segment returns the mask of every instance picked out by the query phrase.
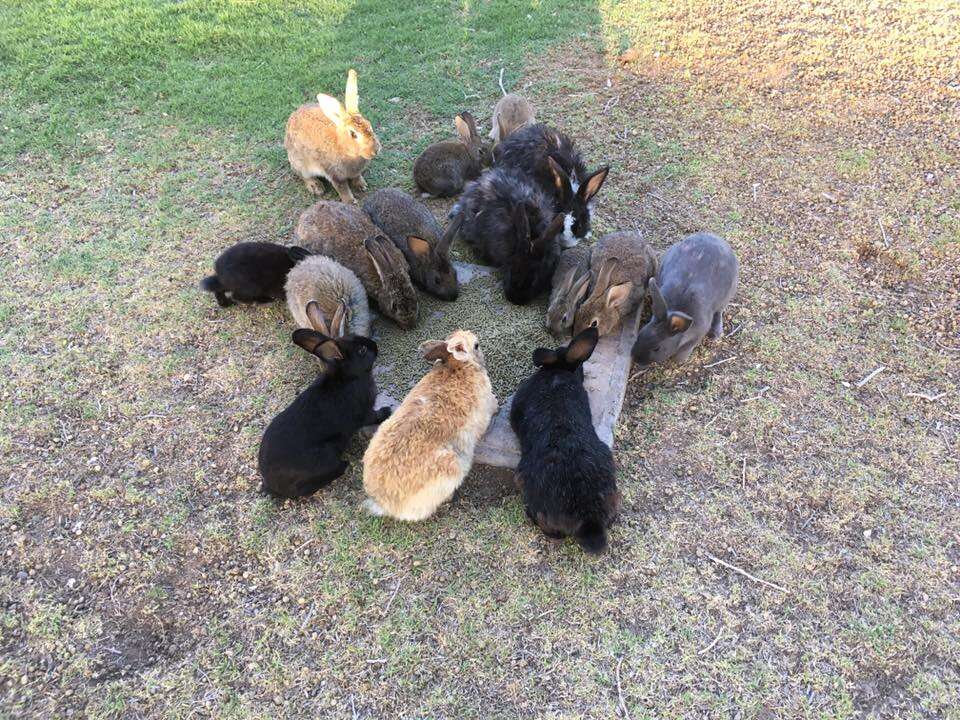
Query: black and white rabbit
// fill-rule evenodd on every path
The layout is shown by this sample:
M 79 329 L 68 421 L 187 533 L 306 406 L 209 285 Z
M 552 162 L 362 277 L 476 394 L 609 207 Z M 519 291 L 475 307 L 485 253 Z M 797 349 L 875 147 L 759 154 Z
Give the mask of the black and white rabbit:
M 377 343 L 365 337 L 350 335 L 333 339 L 313 330 L 300 328 L 293 333 L 293 342 L 320 360 L 321 375 L 269 424 L 264 433 L 259 450 L 258 463 L 264 490 L 278 496 L 294 498 L 310 495 L 343 474 L 349 465 L 341 456 L 356 431 L 363 426 L 380 423 L 390 415 L 390 408 L 374 409 L 377 390 L 372 375 L 372 369 L 378 353 Z
M 561 240 L 562 247 L 571 247 L 581 239 L 590 236 L 593 199 L 600 190 L 609 172 L 609 165 L 589 173 L 580 153 L 569 136 L 543 123 L 538 123 L 521 128 L 502 141 L 497 150 L 496 166 L 526 174 L 537 183 L 542 190 L 552 198 L 555 211 L 563 213 L 565 218 L 564 230 Z
M 204 278 L 200 284 L 202 290 L 213 293 L 220 307 L 229 307 L 237 302 L 248 303 L 268 303 L 285 296 L 284 285 L 289 271 L 301 260 L 309 256 L 310 252 L 300 247 L 288 247 L 268 242 L 242 242 L 232 246 L 219 255 L 214 264 L 215 274 Z
M 452 222 L 460 222 L 460 235 L 486 259 L 501 268 L 505 296 L 511 303 L 523 305 L 549 290 L 553 273 L 560 255 L 560 249 L 557 237 L 563 228 L 563 215 L 554 213 L 549 199 L 537 186 L 520 175 L 495 168 L 486 172 L 476 181 L 469 183 L 461 199 L 451 212 Z
M 510 424 L 520 440 L 521 458 L 517 469 L 527 515 L 548 537 L 557 538 L 572 536 L 587 553 L 600 554 L 607 547 L 607 529 L 619 513 L 620 495 L 616 488 L 614 462 L 611 450 L 597 435 L 592 420 L 588 396 L 583 384 L 583 364 L 593 353 L 599 338 L 597 330 L 591 327 L 579 334 L 566 346 L 555 349 L 539 348 L 533 353 L 533 362 L 539 369 L 520 385 L 513 400 L 510 416 Z

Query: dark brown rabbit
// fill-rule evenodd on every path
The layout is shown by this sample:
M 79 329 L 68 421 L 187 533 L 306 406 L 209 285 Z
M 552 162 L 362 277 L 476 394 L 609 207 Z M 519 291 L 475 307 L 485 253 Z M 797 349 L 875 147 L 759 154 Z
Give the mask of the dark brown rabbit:
M 435 143 L 427 147 L 414 163 L 413 174 L 416 185 L 424 194 L 440 197 L 447 197 L 459 194 L 467 182 L 480 176 L 483 169 L 491 165 L 492 155 L 489 145 L 483 142 L 479 136 L 474 118 L 468 111 L 456 116 L 455 122 L 460 140 Z

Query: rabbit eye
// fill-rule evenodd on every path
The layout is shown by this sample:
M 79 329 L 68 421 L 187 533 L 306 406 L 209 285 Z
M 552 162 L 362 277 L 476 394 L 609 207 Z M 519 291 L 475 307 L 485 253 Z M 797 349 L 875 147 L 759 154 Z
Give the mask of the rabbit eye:
M 598 327 L 599 323 L 597 318 L 595 318 L 591 321 L 590 326 L 596 328 Z
M 351 136 L 353 139 L 357 139 L 358 137 L 358 133 L 354 130 L 350 129 L 352 130 L 349 131 Z
M 478 350 L 480 345 L 479 341 L 478 340 L 475 344 L 474 349 L 477 350 Z
M 567 314 L 564 314 L 561 319 L 562 324 L 566 325 L 567 324 L 569 319 Z

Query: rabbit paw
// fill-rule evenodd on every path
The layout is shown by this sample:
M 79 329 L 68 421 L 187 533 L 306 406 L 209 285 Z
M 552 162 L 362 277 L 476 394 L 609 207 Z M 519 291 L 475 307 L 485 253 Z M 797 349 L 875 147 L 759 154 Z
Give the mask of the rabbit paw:
M 386 515 L 386 511 L 374 500 L 369 498 L 363 502 L 364 509 L 373 516 L 382 516 Z
M 321 179 L 316 177 L 305 179 L 305 183 L 309 192 L 317 196 L 322 196 L 324 193 L 324 187 Z
M 357 176 L 359 177 L 354 178 L 349 181 L 353 189 L 362 192 L 367 192 L 367 185 L 365 179 L 361 176 Z

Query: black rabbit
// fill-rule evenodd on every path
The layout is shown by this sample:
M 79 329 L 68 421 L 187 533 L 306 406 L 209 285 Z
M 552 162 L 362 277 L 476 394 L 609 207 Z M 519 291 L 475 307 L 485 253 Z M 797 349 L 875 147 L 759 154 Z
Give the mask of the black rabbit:
M 269 424 L 264 433 L 259 450 L 258 463 L 265 491 L 289 499 L 312 494 L 344 473 L 349 464 L 340 458 L 353 434 L 362 426 L 382 423 L 390 414 L 389 407 L 374 411 L 377 389 L 371 373 L 378 351 L 376 343 L 366 337 L 350 335 L 333 339 L 313 330 L 299 329 L 292 334 L 293 342 L 320 359 L 321 375 Z
M 541 123 L 521 128 L 512 134 L 496 148 L 496 166 L 525 174 L 537 183 L 540 188 L 552 198 L 555 211 L 565 215 L 564 230 L 561 240 L 562 247 L 571 247 L 581 239 L 589 236 L 591 230 L 592 202 L 607 178 L 610 166 L 605 166 L 592 173 L 588 172 L 580 154 L 573 142 L 566 134 Z
M 485 258 L 501 268 L 505 297 L 514 304 L 523 305 L 550 289 L 551 279 L 561 252 L 556 238 L 563 228 L 563 215 L 553 213 L 549 199 L 540 189 L 520 175 L 495 168 L 483 174 L 477 181 L 469 183 L 461 199 L 451 212 L 452 222 L 461 222 L 460 235 Z
M 550 538 L 573 536 L 586 552 L 599 555 L 607 546 L 607 530 L 619 511 L 620 495 L 616 488 L 614 463 L 611 449 L 599 439 L 593 425 L 587 392 L 583 386 L 583 364 L 592 354 L 599 338 L 596 328 L 591 327 L 578 334 L 568 346 L 555 349 L 539 348 L 533 353 L 533 362 L 539 369 L 520 385 L 513 400 L 509 421 L 521 444 L 521 458 L 517 471 L 527 515 Z
M 309 251 L 299 247 L 288 247 L 268 242 L 241 242 L 227 249 L 214 261 L 215 274 L 204 278 L 201 282 L 201 289 L 215 294 L 217 302 L 221 307 L 229 307 L 237 302 L 248 303 L 268 303 L 285 297 L 284 285 L 288 273 L 296 263 L 310 255 Z

